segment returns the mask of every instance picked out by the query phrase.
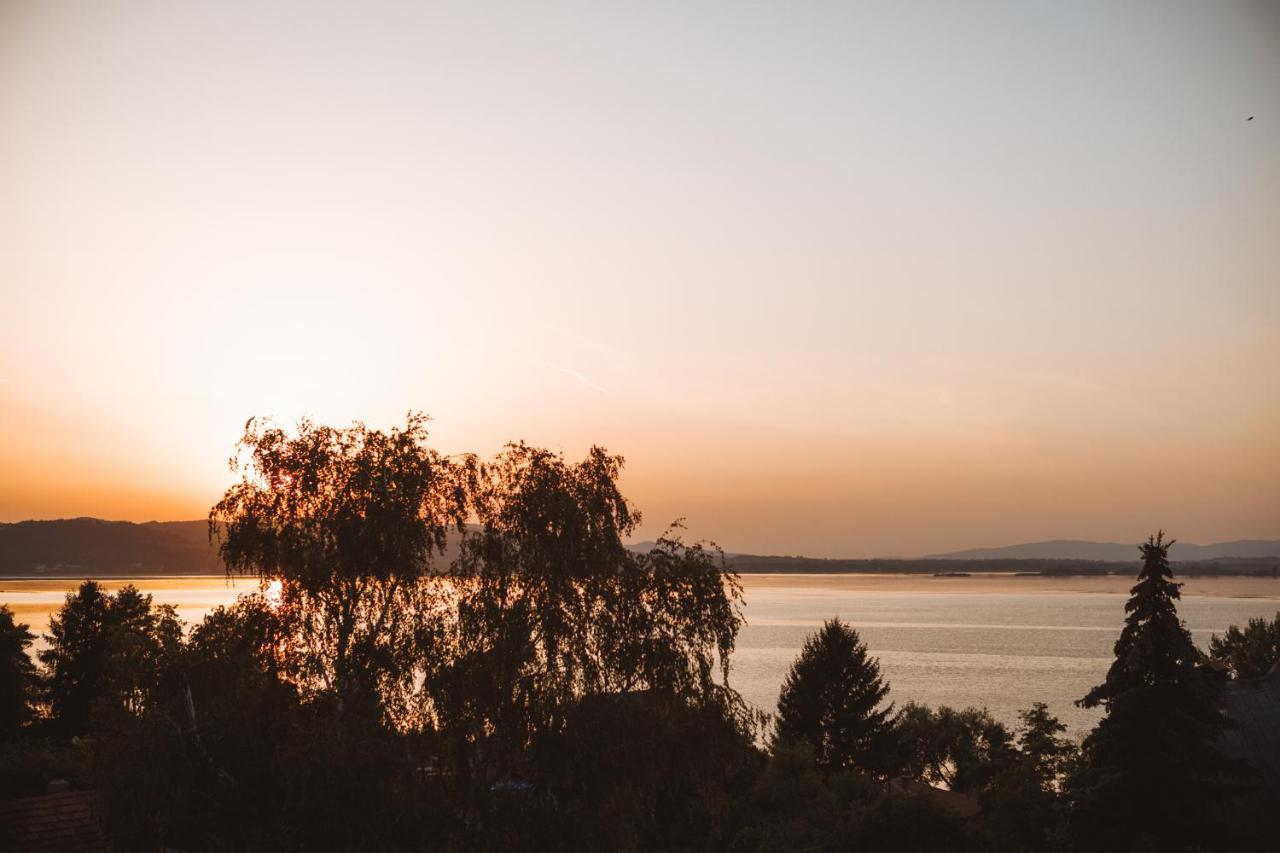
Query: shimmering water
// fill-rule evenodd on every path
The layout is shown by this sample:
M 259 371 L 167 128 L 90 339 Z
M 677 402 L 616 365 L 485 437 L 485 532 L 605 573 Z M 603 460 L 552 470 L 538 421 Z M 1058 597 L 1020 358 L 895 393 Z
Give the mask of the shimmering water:
M 998 718 L 1013 723 L 1019 709 L 1043 700 L 1079 735 L 1091 726 L 1097 715 L 1076 708 L 1073 703 L 1104 676 L 1122 623 L 1130 578 L 1047 579 L 988 576 L 949 578 L 891 575 L 748 575 L 743 578 L 746 620 L 733 659 L 731 683 L 759 708 L 773 710 L 783 676 L 806 638 L 826 618 L 836 615 L 855 626 L 881 665 L 894 701 L 988 707 Z M 1199 644 L 1206 647 L 1210 635 L 1255 616 L 1270 616 L 1280 610 L 1280 579 L 1229 578 L 1217 580 L 1189 579 L 1179 611 Z M 231 600 L 254 584 L 244 580 L 233 586 L 220 578 L 145 578 L 134 582 L 161 602 L 172 603 L 187 623 L 198 621 L 208 609 Z M 0 602 L 9 603 L 36 633 L 46 630 L 48 616 L 77 582 L 49 580 L 0 580 Z M 105 581 L 112 588 L 124 581 Z
M 1078 736 L 1092 726 L 1098 714 L 1076 708 L 1073 703 L 1105 676 L 1124 615 L 1129 579 L 1072 579 L 1064 583 L 1035 578 L 937 578 L 797 576 L 757 576 L 745 578 L 747 626 L 741 631 L 730 680 L 753 705 L 774 709 L 782 679 L 805 639 L 828 617 L 837 616 L 856 627 L 873 655 L 879 658 L 894 701 L 986 707 L 999 719 L 1014 723 L 1018 710 L 1043 700 Z M 1189 583 L 1178 610 L 1198 644 L 1206 648 L 1211 634 L 1255 616 L 1270 616 L 1280 609 L 1280 582 L 1270 579 L 1228 579 Z

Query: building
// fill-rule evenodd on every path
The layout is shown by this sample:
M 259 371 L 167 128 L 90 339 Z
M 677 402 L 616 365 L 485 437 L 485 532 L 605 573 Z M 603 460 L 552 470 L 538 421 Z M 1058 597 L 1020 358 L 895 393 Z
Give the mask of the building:
M 1252 781 L 1256 787 L 1249 793 L 1238 798 L 1228 809 L 1228 819 L 1246 838 L 1273 841 L 1280 837 L 1280 662 L 1261 678 L 1227 681 L 1223 690 L 1223 711 L 1235 725 L 1223 735 L 1223 748 L 1229 755 L 1246 760 L 1258 774 Z
M 100 799 L 95 791 L 61 791 L 47 795 L 0 801 L 0 849 L 36 853 L 106 853 L 107 847 L 102 827 L 102 808 Z

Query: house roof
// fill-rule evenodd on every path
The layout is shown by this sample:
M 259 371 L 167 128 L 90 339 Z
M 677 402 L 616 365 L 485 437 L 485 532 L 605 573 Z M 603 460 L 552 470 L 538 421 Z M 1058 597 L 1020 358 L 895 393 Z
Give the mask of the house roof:
M 894 778 L 888 782 L 887 791 L 891 794 L 923 795 L 936 807 L 960 819 L 968 819 L 976 816 L 980 811 L 980 806 L 977 798 L 970 794 L 956 792 L 930 785 L 923 781 L 905 778 Z
M 1238 800 L 1233 811 L 1236 821 L 1250 825 L 1251 832 L 1268 837 L 1280 836 L 1280 663 L 1261 678 L 1228 681 L 1224 687 L 1222 699 L 1224 712 L 1236 725 L 1223 733 L 1222 744 L 1228 754 L 1245 759 L 1259 774 L 1252 782 L 1256 787 L 1254 791 Z
M 107 848 L 101 822 L 101 804 L 97 793 L 92 791 L 69 791 L 49 795 L 0 801 L 0 848 L 25 851 L 29 853 L 105 853 Z

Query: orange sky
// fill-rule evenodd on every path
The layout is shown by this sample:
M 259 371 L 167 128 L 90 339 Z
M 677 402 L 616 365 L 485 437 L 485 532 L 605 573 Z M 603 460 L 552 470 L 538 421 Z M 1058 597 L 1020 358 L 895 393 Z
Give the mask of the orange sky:
M 1078 4 L 1058 9 L 1016 3 L 757 7 L 656 5 L 608 14 L 593 3 L 531 11 L 519 5 L 193 5 L 102 2 L 88 5 L 8 3 L 0 15 L 0 520 L 85 515 L 133 519 L 201 517 L 228 482 L 225 460 L 249 415 L 393 424 L 410 407 L 430 412 L 441 449 L 491 452 L 515 437 L 580 453 L 594 441 L 629 457 L 625 486 L 647 516 L 646 537 L 673 518 L 735 550 L 851 556 L 919 553 L 1058 537 L 1135 541 L 1159 525 L 1192 542 L 1280 534 L 1280 13 L 1270 4 Z

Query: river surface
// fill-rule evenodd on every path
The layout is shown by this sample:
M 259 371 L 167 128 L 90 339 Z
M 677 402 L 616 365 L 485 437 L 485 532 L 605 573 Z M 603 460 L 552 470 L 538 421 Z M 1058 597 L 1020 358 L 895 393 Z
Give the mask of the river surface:
M 1131 579 L 1116 577 L 1058 579 L 977 574 L 962 578 L 903 575 L 744 575 L 745 619 L 733 657 L 730 682 L 755 706 L 772 711 L 783 678 L 805 639 L 828 617 L 838 616 L 853 625 L 881 664 L 893 701 L 985 707 L 1004 722 L 1015 723 L 1018 710 L 1044 700 L 1078 737 L 1096 721 L 1097 713 L 1076 708 L 1073 703 L 1104 677 L 1121 624 Z M 1273 616 L 1280 608 L 1280 580 L 1269 578 L 1189 578 L 1178 610 L 1198 644 L 1206 648 L 1211 634 L 1256 616 Z M 233 584 L 221 577 L 150 577 L 132 581 L 158 601 L 176 605 L 180 617 L 190 623 L 256 585 L 243 579 Z M 8 603 L 36 634 L 47 629 L 48 615 L 77 584 L 74 580 L 0 580 L 0 603 Z M 103 583 L 111 589 L 129 581 L 114 578 Z

